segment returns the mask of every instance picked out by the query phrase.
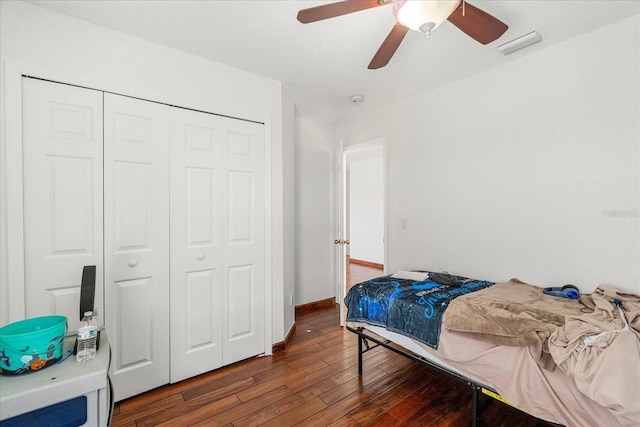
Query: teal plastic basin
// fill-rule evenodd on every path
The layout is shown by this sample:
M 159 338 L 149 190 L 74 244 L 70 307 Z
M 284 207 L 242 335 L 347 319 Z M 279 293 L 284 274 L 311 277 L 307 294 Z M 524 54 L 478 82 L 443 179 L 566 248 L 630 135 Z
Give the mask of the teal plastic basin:
M 7 375 L 16 375 L 28 373 L 40 370 L 55 363 L 63 356 L 63 346 L 67 330 L 67 317 L 54 315 L 26 319 L 3 326 L 0 330 L 0 374 Z

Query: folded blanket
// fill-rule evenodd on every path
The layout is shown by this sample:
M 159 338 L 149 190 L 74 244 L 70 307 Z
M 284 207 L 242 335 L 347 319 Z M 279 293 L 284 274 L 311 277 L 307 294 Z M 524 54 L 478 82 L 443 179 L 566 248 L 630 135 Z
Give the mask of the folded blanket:
M 437 350 L 442 321 L 442 316 L 450 302 L 462 295 L 474 292 L 480 289 L 491 286 L 493 282 L 477 280 L 443 273 L 423 272 L 400 272 L 398 274 L 376 278 L 354 285 L 347 294 L 344 300 L 348 310 L 347 321 L 362 322 L 384 327 L 390 331 L 400 333 L 415 339 Z
M 460 297 L 451 302 L 443 318 L 443 326 L 450 331 L 472 334 L 474 338 L 500 345 L 519 346 L 531 346 L 532 355 L 546 369 L 553 370 L 555 362 L 549 357 L 546 341 L 553 331 L 564 324 L 566 315 L 579 315 L 585 306 L 576 300 L 544 295 L 541 287 L 527 284 L 517 279 L 512 279 L 508 282 L 495 284 L 494 286 Z

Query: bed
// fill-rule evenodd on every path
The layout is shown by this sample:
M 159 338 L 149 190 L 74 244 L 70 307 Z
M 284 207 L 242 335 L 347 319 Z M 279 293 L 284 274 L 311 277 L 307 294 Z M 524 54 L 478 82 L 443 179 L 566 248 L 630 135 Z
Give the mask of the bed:
M 477 421 L 478 393 L 484 393 L 552 424 L 571 426 L 640 426 L 640 296 L 601 285 L 594 293 L 571 299 L 545 295 L 542 288 L 514 279 L 501 283 L 427 271 L 402 271 L 392 275 L 380 277 L 353 286 L 346 295 L 347 329 L 359 336 L 359 369 L 362 374 L 362 354 L 378 344 L 444 371 L 469 384 L 473 393 L 473 425 Z

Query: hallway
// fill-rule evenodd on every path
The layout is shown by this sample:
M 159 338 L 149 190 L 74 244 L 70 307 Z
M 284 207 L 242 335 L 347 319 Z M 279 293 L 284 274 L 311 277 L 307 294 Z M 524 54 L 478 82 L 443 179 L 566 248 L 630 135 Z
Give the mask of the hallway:
M 347 291 L 354 285 L 370 279 L 382 276 L 384 274 L 384 270 L 379 268 L 372 267 L 356 263 L 349 262 L 349 258 L 347 258 L 346 267 L 346 275 Z

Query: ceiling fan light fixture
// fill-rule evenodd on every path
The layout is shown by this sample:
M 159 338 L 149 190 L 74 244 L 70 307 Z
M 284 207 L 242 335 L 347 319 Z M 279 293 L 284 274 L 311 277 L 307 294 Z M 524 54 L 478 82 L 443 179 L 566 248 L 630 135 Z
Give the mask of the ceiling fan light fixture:
M 394 2 L 393 13 L 399 23 L 413 30 L 428 34 L 431 31 L 437 28 L 440 24 L 446 20 L 461 2 L 461 0 L 397 0 Z

